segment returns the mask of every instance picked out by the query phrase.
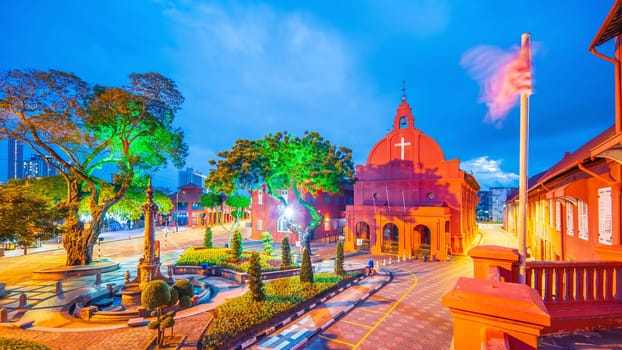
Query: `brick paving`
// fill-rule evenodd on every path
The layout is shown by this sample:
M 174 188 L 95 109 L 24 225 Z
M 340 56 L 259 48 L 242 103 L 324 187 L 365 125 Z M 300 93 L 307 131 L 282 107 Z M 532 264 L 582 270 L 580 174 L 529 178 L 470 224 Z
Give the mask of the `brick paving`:
M 452 288 L 458 276 L 472 276 L 472 264 L 468 257 L 456 257 L 447 263 L 423 262 L 419 260 L 406 260 L 377 267 L 393 275 L 392 281 L 354 308 L 304 345 L 304 349 L 423 349 L 427 350 L 450 349 L 453 326 L 450 311 L 441 305 L 441 296 Z M 35 323 L 35 327 L 26 329 L 2 326 L 0 332 L 2 337 L 26 339 L 47 345 L 55 349 L 148 349 L 152 347 L 157 333 L 144 327 L 110 326 L 88 323 L 73 319 L 56 328 L 44 328 Z M 0 299 L 0 306 L 14 303 L 17 290 L 29 293 L 29 303 L 34 307 L 50 300 L 51 288 L 50 282 L 30 281 L 30 272 L 45 267 L 64 264 L 64 250 L 55 250 L 23 257 L 0 258 L 0 281 L 8 284 L 9 298 Z M 615 331 L 585 333 L 584 334 L 541 337 L 541 350 L 608 349 L 621 349 L 622 333 Z M 166 348 L 194 349 L 209 321 L 207 310 L 225 299 L 221 295 L 194 314 L 178 315 L 174 329 L 175 338 L 164 340 L 170 343 Z M 101 277 L 108 281 L 119 281 L 125 269 L 135 271 L 136 262 L 142 247 L 142 238 L 116 242 L 107 242 L 103 249 L 103 255 L 122 262 L 122 268 L 117 272 Z M 202 243 L 203 229 L 195 229 L 169 235 L 168 249 L 163 252 L 163 261 L 170 262 L 188 245 Z M 67 291 L 95 284 L 92 277 L 65 281 L 64 287 Z M 326 259 L 334 255 L 334 245 L 318 245 L 314 253 Z M 346 266 L 365 264 L 368 255 L 356 255 L 346 259 Z M 330 268 L 330 261 L 324 260 L 318 268 Z M 378 265 L 384 261 L 385 257 L 375 257 Z M 244 293 L 243 288 L 231 292 L 237 294 Z M 312 313 L 302 316 L 313 319 Z

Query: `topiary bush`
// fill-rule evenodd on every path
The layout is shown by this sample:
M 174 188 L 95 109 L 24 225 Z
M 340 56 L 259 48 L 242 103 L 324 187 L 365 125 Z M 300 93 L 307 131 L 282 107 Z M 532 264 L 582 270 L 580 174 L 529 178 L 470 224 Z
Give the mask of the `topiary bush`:
M 310 254 L 309 250 L 305 247 L 303 250 L 302 261 L 300 271 L 300 281 L 304 283 L 304 282 L 313 283 L 313 272 L 310 258 Z
M 271 255 L 273 251 L 272 245 L 273 243 L 273 239 L 269 232 L 262 232 L 261 234 L 261 238 L 262 244 L 264 248 L 264 252 L 269 255 Z
M 212 230 L 210 226 L 207 226 L 205 230 L 204 240 L 203 245 L 205 248 L 212 248 L 213 246 L 212 238 L 213 236 Z
M 188 280 L 186 279 L 181 279 L 176 281 L 175 282 L 173 288 L 175 288 L 176 289 L 178 293 L 180 298 L 184 296 L 187 296 L 191 298 L 194 296 L 194 287 L 192 283 Z
M 180 296 L 179 304 L 181 308 L 187 308 L 191 306 L 192 306 L 192 299 L 191 297 L 187 295 L 182 295 L 184 296 Z
M 176 304 L 179 300 L 179 294 L 176 288 L 172 287 L 169 288 L 169 289 L 171 296 L 168 306 L 172 306 Z
M 141 294 L 141 305 L 147 309 L 156 309 L 155 314 L 157 318 L 149 323 L 148 327 L 149 329 L 158 330 L 157 341 L 158 345 L 162 345 L 165 325 L 171 323 L 166 319 L 174 317 L 174 312 L 172 317 L 169 312 L 162 318 L 162 309 L 170 305 L 171 299 L 171 294 L 169 286 L 165 281 L 159 280 L 153 280 L 145 284 Z
M 290 268 L 292 265 L 291 248 L 288 236 L 284 236 L 281 242 L 281 267 L 284 268 Z
M 241 234 L 237 229 L 234 234 L 232 239 L 231 250 L 231 256 L 233 261 L 236 262 L 240 261 L 240 259 L 242 255 L 243 250 L 242 243 L 242 238 Z
M 247 272 L 248 276 L 247 284 L 251 294 L 253 301 L 261 301 L 265 300 L 265 295 L 263 291 L 263 284 L 262 279 L 260 262 L 259 253 L 253 252 L 251 256 L 249 268 Z
M 336 247 L 336 254 L 334 270 L 335 274 L 341 276 L 345 274 L 344 265 L 344 254 L 343 241 L 339 240 L 338 241 Z

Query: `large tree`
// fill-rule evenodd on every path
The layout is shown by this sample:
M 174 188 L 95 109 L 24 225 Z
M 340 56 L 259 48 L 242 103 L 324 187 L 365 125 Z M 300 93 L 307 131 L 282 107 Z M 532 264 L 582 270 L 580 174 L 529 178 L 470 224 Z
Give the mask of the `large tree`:
M 12 138 L 23 142 L 57 169 L 67 184 L 67 194 L 61 205 L 66 213 L 63 243 L 67 253 L 66 265 L 80 265 L 90 263 L 106 212 L 125 195 L 132 184 L 145 183 L 147 174 L 157 170 L 171 161 L 176 166 L 181 167 L 188 152 L 181 130 L 173 126 L 174 117 L 184 100 L 173 81 L 156 73 L 130 74 L 128 85 L 120 87 L 91 86 L 73 74 L 52 70 L 48 71 L 30 70 L 11 70 L 0 73 L 0 138 Z M 79 220 L 80 202 L 87 197 L 91 221 L 88 226 Z M 102 179 L 111 174 L 114 188 L 109 195 L 101 190 L 105 183 Z
M 285 132 L 268 135 L 258 140 L 238 140 L 232 149 L 218 153 L 220 160 L 211 160 L 210 164 L 215 165 L 206 180 L 206 186 L 218 192 L 231 193 L 238 189 L 254 190 L 265 186 L 269 195 L 279 200 L 282 209 L 286 208 L 288 203 L 281 190 L 292 189 L 295 193 L 297 202 L 309 212 L 311 220 L 306 227 L 301 228 L 293 223 L 289 226 L 293 232 L 299 234 L 303 245 L 309 249 L 314 230 L 323 222 L 323 216 L 309 201 L 305 200 L 304 194 L 308 193 L 314 196 L 320 191 L 331 193 L 339 192 L 343 183 L 352 180 L 353 168 L 350 149 L 333 145 L 315 132 L 305 132 L 303 137 L 294 136 Z
M 223 195 L 223 193 L 218 193 L 211 191 L 210 192 L 202 194 L 200 198 L 201 205 L 208 208 L 215 209 L 217 212 L 217 220 L 220 226 L 229 232 L 229 242 L 231 242 L 233 232 L 239 228 L 240 219 L 244 217 L 244 210 L 249 207 L 251 203 L 250 197 L 238 194 Z M 223 203 L 225 204 L 231 209 L 231 214 L 234 219 L 229 229 L 225 226 L 222 217 Z M 223 202 L 223 197 L 227 198 Z

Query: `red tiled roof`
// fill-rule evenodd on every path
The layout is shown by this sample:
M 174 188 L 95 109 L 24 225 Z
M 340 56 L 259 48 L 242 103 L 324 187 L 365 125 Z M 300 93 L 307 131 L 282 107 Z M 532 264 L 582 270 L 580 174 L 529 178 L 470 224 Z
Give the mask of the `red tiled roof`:
M 603 23 L 601 27 L 590 46 L 590 49 L 602 44 L 621 34 L 622 34 L 622 0 L 616 0 L 613 5 L 607 17 Z
M 538 184 L 549 180 L 574 167 L 579 163 L 591 157 L 591 150 L 610 138 L 615 135 L 615 126 L 612 126 L 607 129 L 589 141 L 574 152 L 572 153 L 567 153 L 561 160 L 546 171 L 537 182 L 532 185 L 530 184 L 529 188 Z

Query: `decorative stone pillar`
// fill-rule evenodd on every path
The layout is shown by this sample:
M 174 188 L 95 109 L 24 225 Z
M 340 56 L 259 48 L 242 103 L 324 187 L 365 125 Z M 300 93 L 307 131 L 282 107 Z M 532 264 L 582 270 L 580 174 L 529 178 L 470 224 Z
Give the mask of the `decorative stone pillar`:
M 138 274 L 136 282 L 139 282 L 141 289 L 148 282 L 155 279 L 165 279 L 160 270 L 160 261 L 159 254 L 156 256 L 155 223 L 155 218 L 158 211 L 158 207 L 153 201 L 153 193 L 151 181 L 150 179 L 146 192 L 147 199 L 142 208 L 144 212 L 145 223 L 144 232 L 144 254 L 138 266 Z
M 518 283 L 518 259 L 519 257 L 517 249 L 490 245 L 492 246 L 478 246 L 470 250 L 468 254 L 473 260 L 474 268 L 474 279 L 494 280 Z

